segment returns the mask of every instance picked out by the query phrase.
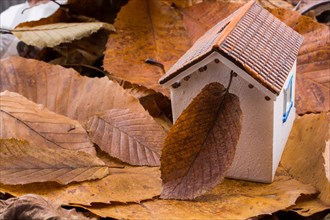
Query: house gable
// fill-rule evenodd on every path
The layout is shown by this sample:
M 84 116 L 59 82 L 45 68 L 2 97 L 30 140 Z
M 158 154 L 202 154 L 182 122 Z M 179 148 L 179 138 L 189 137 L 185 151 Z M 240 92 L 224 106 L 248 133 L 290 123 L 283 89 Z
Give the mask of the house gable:
M 277 95 L 279 94 L 296 59 L 303 37 L 279 20 L 254 1 L 248 3 L 220 22 L 203 35 L 186 53 L 160 80 L 160 84 L 164 84 L 169 81 L 175 78 L 190 67 L 204 59 L 212 53 L 217 52 L 232 62 L 247 73 L 263 86 L 273 93 Z

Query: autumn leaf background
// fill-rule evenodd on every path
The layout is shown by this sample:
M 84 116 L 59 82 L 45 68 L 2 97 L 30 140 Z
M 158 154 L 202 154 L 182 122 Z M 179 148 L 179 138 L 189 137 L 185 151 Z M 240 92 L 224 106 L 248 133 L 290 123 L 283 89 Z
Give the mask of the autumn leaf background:
M 233 145 L 222 154 L 228 161 L 211 160 L 215 143 L 202 137 L 210 131 L 217 135 L 233 134 L 239 136 L 239 123 L 235 124 L 235 129 L 219 132 L 226 124 L 220 124 L 229 116 L 240 122 L 241 114 L 235 95 L 225 93 L 223 85 L 209 84 L 177 120 L 181 123 L 172 124 L 170 97 L 169 91 L 157 83 L 159 79 L 192 45 L 206 31 L 243 5 L 247 0 L 228 1 L 210 0 L 142 0 L 112 1 L 68 0 L 50 16 L 32 21 L 27 19 L 11 29 L 1 27 L 1 43 L 8 35 L 17 37 L 17 56 L 2 58 L 0 64 L 0 219 L 22 219 L 27 218 L 42 219 L 53 217 L 75 219 L 211 219 L 328 219 L 330 214 L 330 175 L 329 124 L 330 118 L 329 21 L 324 20 L 325 3 L 316 4 L 312 1 L 278 0 L 258 0 L 260 4 L 285 23 L 304 36 L 304 41 L 299 51 L 297 65 L 296 105 L 297 116 L 273 183 L 265 184 L 223 178 L 225 173 L 217 172 L 208 180 L 200 173 L 201 181 L 195 184 L 195 195 L 185 195 L 184 185 L 176 187 L 176 196 L 167 193 L 173 187 L 168 183 L 179 177 L 187 183 L 195 180 L 178 172 L 174 178 L 171 172 L 183 166 L 192 170 L 202 164 L 216 170 L 216 166 L 228 167 L 235 148 L 235 143 L 225 143 L 225 147 Z M 207 126 L 196 133 L 192 132 L 198 139 L 196 146 L 206 145 L 210 151 L 200 155 L 193 164 L 187 163 L 193 156 L 192 149 L 197 149 L 186 140 L 187 152 L 192 154 L 187 158 L 175 151 L 177 144 L 190 138 L 189 134 L 181 135 L 180 130 L 190 128 L 194 121 L 203 117 L 210 122 L 217 121 L 212 129 Z M 39 1 L 29 0 L 29 7 L 38 7 L 56 3 L 47 0 Z M 200 114 L 199 106 L 209 106 L 207 114 Z M 219 107 L 211 105 L 223 99 L 225 104 Z M 218 108 L 222 109 L 217 116 L 213 111 Z

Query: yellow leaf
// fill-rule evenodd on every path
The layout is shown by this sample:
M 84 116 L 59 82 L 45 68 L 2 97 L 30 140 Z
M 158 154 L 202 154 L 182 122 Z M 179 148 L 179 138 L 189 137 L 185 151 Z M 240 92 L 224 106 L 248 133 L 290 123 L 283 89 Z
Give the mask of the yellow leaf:
M 88 36 L 102 28 L 107 29 L 111 31 L 115 31 L 114 30 L 113 26 L 107 23 L 99 22 L 88 22 L 84 23 L 62 23 L 48 24 L 39 26 L 29 27 L 19 27 L 12 30 L 11 31 L 14 35 L 22 41 L 29 45 L 40 47 L 53 47 L 62 43 L 69 42 L 83 38 Z
M 297 119 L 291 132 L 281 159 L 281 165 L 295 178 L 307 184 L 311 184 L 317 188 L 320 192 L 319 198 L 327 204 L 330 205 L 330 181 L 327 177 L 325 165 L 326 161 L 322 154 L 325 152 L 326 143 L 329 139 L 330 123 L 325 112 L 321 114 L 317 114 L 305 115 Z
M 109 173 L 108 168 L 100 159 L 85 152 L 61 149 L 46 148 L 30 144 L 26 141 L 22 141 L 14 139 L 0 139 L 0 181 L 1 183 L 14 185 L 41 182 L 54 181 L 63 184 L 67 184 L 71 182 L 78 182 L 102 178 Z
M 128 167 L 121 169 L 111 169 L 111 175 L 99 180 L 90 181 L 79 183 L 73 183 L 63 186 L 53 183 L 37 183 L 13 186 L 0 184 L 0 192 L 6 192 L 15 196 L 19 196 L 32 193 L 43 196 L 51 202 L 61 205 L 77 204 L 89 206 L 93 203 L 104 203 L 119 202 L 123 203 L 130 202 L 135 202 L 137 203 L 143 200 L 147 200 L 159 195 L 161 190 L 161 184 L 159 168 L 153 167 Z
M 254 216 L 271 213 L 288 207 L 294 204 L 297 198 L 302 194 L 313 194 L 317 192 L 312 186 L 303 184 L 279 172 L 272 184 L 265 184 L 225 179 L 225 180 L 210 192 L 193 201 L 163 200 L 157 200 L 147 201 L 140 204 L 132 204 L 122 205 L 118 204 L 98 206 L 97 204 L 85 208 L 98 215 L 104 217 L 110 217 L 118 219 L 218 219 L 246 219 Z

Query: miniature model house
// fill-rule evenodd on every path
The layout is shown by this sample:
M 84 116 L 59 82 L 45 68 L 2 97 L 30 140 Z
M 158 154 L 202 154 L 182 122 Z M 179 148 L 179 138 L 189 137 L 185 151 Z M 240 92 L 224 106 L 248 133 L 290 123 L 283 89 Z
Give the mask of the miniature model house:
M 212 82 L 218 82 L 227 87 L 230 78 L 231 72 L 235 72 L 229 92 L 238 95 L 243 116 L 242 128 L 233 163 L 227 174 L 227 177 L 262 182 L 272 182 L 295 117 L 295 109 L 294 105 L 295 89 L 296 60 L 299 48 L 303 40 L 302 36 L 276 18 L 254 1 L 248 3 L 205 33 L 178 61 L 160 80 L 160 84 L 169 87 L 171 91 L 171 99 L 173 111 L 173 120 L 175 121 L 183 111 L 206 85 Z

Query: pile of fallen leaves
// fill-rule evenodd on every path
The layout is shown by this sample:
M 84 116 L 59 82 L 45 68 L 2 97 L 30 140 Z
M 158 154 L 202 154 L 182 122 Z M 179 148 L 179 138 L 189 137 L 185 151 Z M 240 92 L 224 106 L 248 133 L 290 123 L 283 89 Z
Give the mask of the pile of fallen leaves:
M 169 92 L 158 84 L 159 79 L 204 32 L 244 4 L 245 0 L 231 2 L 179 0 L 148 0 L 108 1 L 69 0 L 67 4 L 62 6 L 51 16 L 40 20 L 22 23 L 12 30 L 5 30 L 14 35 L 21 41 L 17 46 L 20 56 L 1 59 L 0 64 L 0 219 L 46 219 L 52 217 L 75 219 L 98 219 L 105 217 L 120 219 L 244 219 L 249 218 L 262 219 L 270 215 L 294 218 L 306 216 L 317 219 L 325 218 L 330 211 L 330 158 L 329 123 L 330 119 L 329 26 L 318 22 L 313 18 L 304 16 L 293 10 L 291 3 L 279 0 L 259 0 L 261 4 L 277 17 L 304 36 L 304 42 L 299 52 L 297 68 L 296 105 L 298 115 L 288 141 L 273 183 L 267 184 L 225 179 L 210 191 L 196 198 L 195 191 L 184 190 L 194 200 L 162 200 L 173 196 L 170 192 L 175 178 L 167 173 L 186 163 L 177 164 L 175 148 L 177 143 L 171 144 L 171 136 L 181 129 L 180 117 L 189 119 L 192 124 L 195 119 L 191 115 L 203 117 L 211 122 L 215 121 L 214 109 L 210 107 L 208 115 L 200 115 L 199 106 L 209 106 L 221 99 L 235 103 L 235 95 L 217 97 L 211 95 L 224 90 L 216 84 L 210 84 L 180 116 L 177 123 L 172 126 Z M 235 105 L 225 105 L 221 114 L 236 111 L 238 115 L 229 115 L 239 122 L 240 114 Z M 193 129 L 183 134 L 182 141 L 195 135 Z M 160 162 L 164 141 L 166 146 L 161 169 Z M 206 163 L 212 170 L 213 163 L 199 159 L 197 163 Z M 202 187 L 208 187 L 209 182 L 201 179 Z M 186 181 L 196 181 L 191 175 Z M 206 101 L 202 96 L 214 97 Z M 189 130 L 189 123 L 183 126 Z M 197 147 L 192 145 L 191 152 Z

